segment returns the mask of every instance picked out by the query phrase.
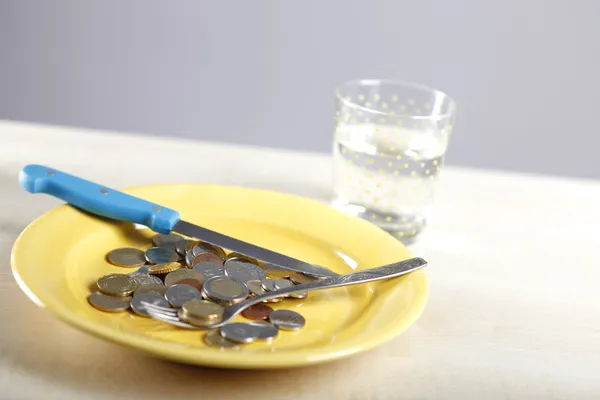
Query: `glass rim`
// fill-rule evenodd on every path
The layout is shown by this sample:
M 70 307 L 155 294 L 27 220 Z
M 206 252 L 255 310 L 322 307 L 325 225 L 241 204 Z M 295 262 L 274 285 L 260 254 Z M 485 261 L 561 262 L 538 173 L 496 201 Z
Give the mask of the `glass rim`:
M 446 93 L 442 91 L 420 83 L 409 81 L 390 79 L 353 79 L 342 82 L 334 87 L 335 97 L 348 107 L 381 116 L 407 118 L 421 120 L 439 120 L 453 116 L 456 112 L 457 106 L 456 101 Z M 428 92 L 436 95 L 440 95 L 449 101 L 449 111 L 443 114 L 427 115 L 400 115 L 389 112 L 378 110 L 360 105 L 355 102 L 346 100 L 340 93 L 342 87 L 353 85 L 362 86 L 379 85 L 386 84 L 406 87 Z

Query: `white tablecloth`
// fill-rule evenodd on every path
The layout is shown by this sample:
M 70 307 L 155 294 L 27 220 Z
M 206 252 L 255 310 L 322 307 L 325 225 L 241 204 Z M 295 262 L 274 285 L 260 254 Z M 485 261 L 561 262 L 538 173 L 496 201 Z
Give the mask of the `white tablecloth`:
M 232 371 L 193 367 L 166 362 L 87 335 L 60 322 L 32 304 L 18 288 L 10 272 L 9 253 L 16 236 L 33 218 L 61 202 L 45 196 L 33 198 L 18 186 L 17 173 L 24 164 L 41 163 L 75 173 L 110 186 L 119 187 L 153 183 L 188 182 L 230 184 L 272 189 L 327 201 L 330 193 L 331 160 L 328 155 L 108 133 L 0 121 L 0 253 L 5 263 L 0 264 L 0 399 L 174 398 L 230 399 L 234 398 L 349 399 L 600 399 L 600 262 L 597 255 L 600 244 L 600 182 L 444 167 L 438 189 L 434 218 L 420 240 L 410 249 L 430 262 L 431 297 L 423 316 L 405 334 L 373 351 L 344 360 L 309 368 L 275 371 Z

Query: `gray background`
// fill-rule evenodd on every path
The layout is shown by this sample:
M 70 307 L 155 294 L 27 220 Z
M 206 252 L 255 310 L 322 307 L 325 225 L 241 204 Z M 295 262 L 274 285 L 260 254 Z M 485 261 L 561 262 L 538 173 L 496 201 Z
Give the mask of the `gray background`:
M 342 81 L 359 77 L 388 77 L 421 82 L 450 93 L 459 103 L 459 114 L 448 158 L 450 164 L 599 178 L 597 116 L 600 97 L 600 1 L 507 0 L 365 1 L 332 0 L 306 1 L 66 1 L 0 0 L 0 118 L 31 121 L 324 152 L 331 150 L 334 85 Z

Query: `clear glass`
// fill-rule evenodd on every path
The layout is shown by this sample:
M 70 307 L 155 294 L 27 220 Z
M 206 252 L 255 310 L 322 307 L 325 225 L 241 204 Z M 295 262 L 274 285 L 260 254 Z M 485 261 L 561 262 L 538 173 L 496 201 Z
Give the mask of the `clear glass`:
M 434 197 L 434 187 L 443 164 L 455 118 L 456 103 L 444 93 L 419 84 L 385 80 L 360 80 L 345 83 L 336 88 L 336 108 L 333 156 L 334 160 L 333 206 L 342 211 L 368 220 L 406 243 L 410 243 L 424 229 Z

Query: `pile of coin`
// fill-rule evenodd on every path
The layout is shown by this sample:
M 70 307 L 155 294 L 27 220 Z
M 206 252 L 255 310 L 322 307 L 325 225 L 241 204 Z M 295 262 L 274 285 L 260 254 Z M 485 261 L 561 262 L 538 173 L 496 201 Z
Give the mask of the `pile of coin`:
M 150 318 L 149 305 L 175 310 L 179 321 L 198 327 L 202 327 L 221 321 L 224 307 L 241 302 L 250 297 L 299 284 L 310 282 L 313 278 L 268 264 L 235 252 L 227 254 L 222 248 L 203 242 L 189 240 L 175 234 L 153 236 L 153 246 L 144 251 L 136 248 L 119 248 L 108 253 L 107 260 L 113 265 L 136 270 L 127 274 L 109 274 L 97 279 L 98 290 L 88 297 L 89 303 L 97 309 L 107 312 L 124 312 L 130 309 L 137 315 Z M 279 330 L 300 330 L 305 324 L 304 318 L 294 311 L 282 309 L 275 310 L 265 303 L 258 303 L 244 310 L 242 316 L 252 321 L 247 323 L 235 322 L 224 325 L 219 329 L 206 333 L 204 337 L 206 344 L 221 348 L 234 348 L 241 344 L 261 340 L 270 341 L 277 337 Z M 285 298 L 302 299 L 308 295 L 305 291 L 288 296 L 271 299 L 267 303 L 279 303 Z

